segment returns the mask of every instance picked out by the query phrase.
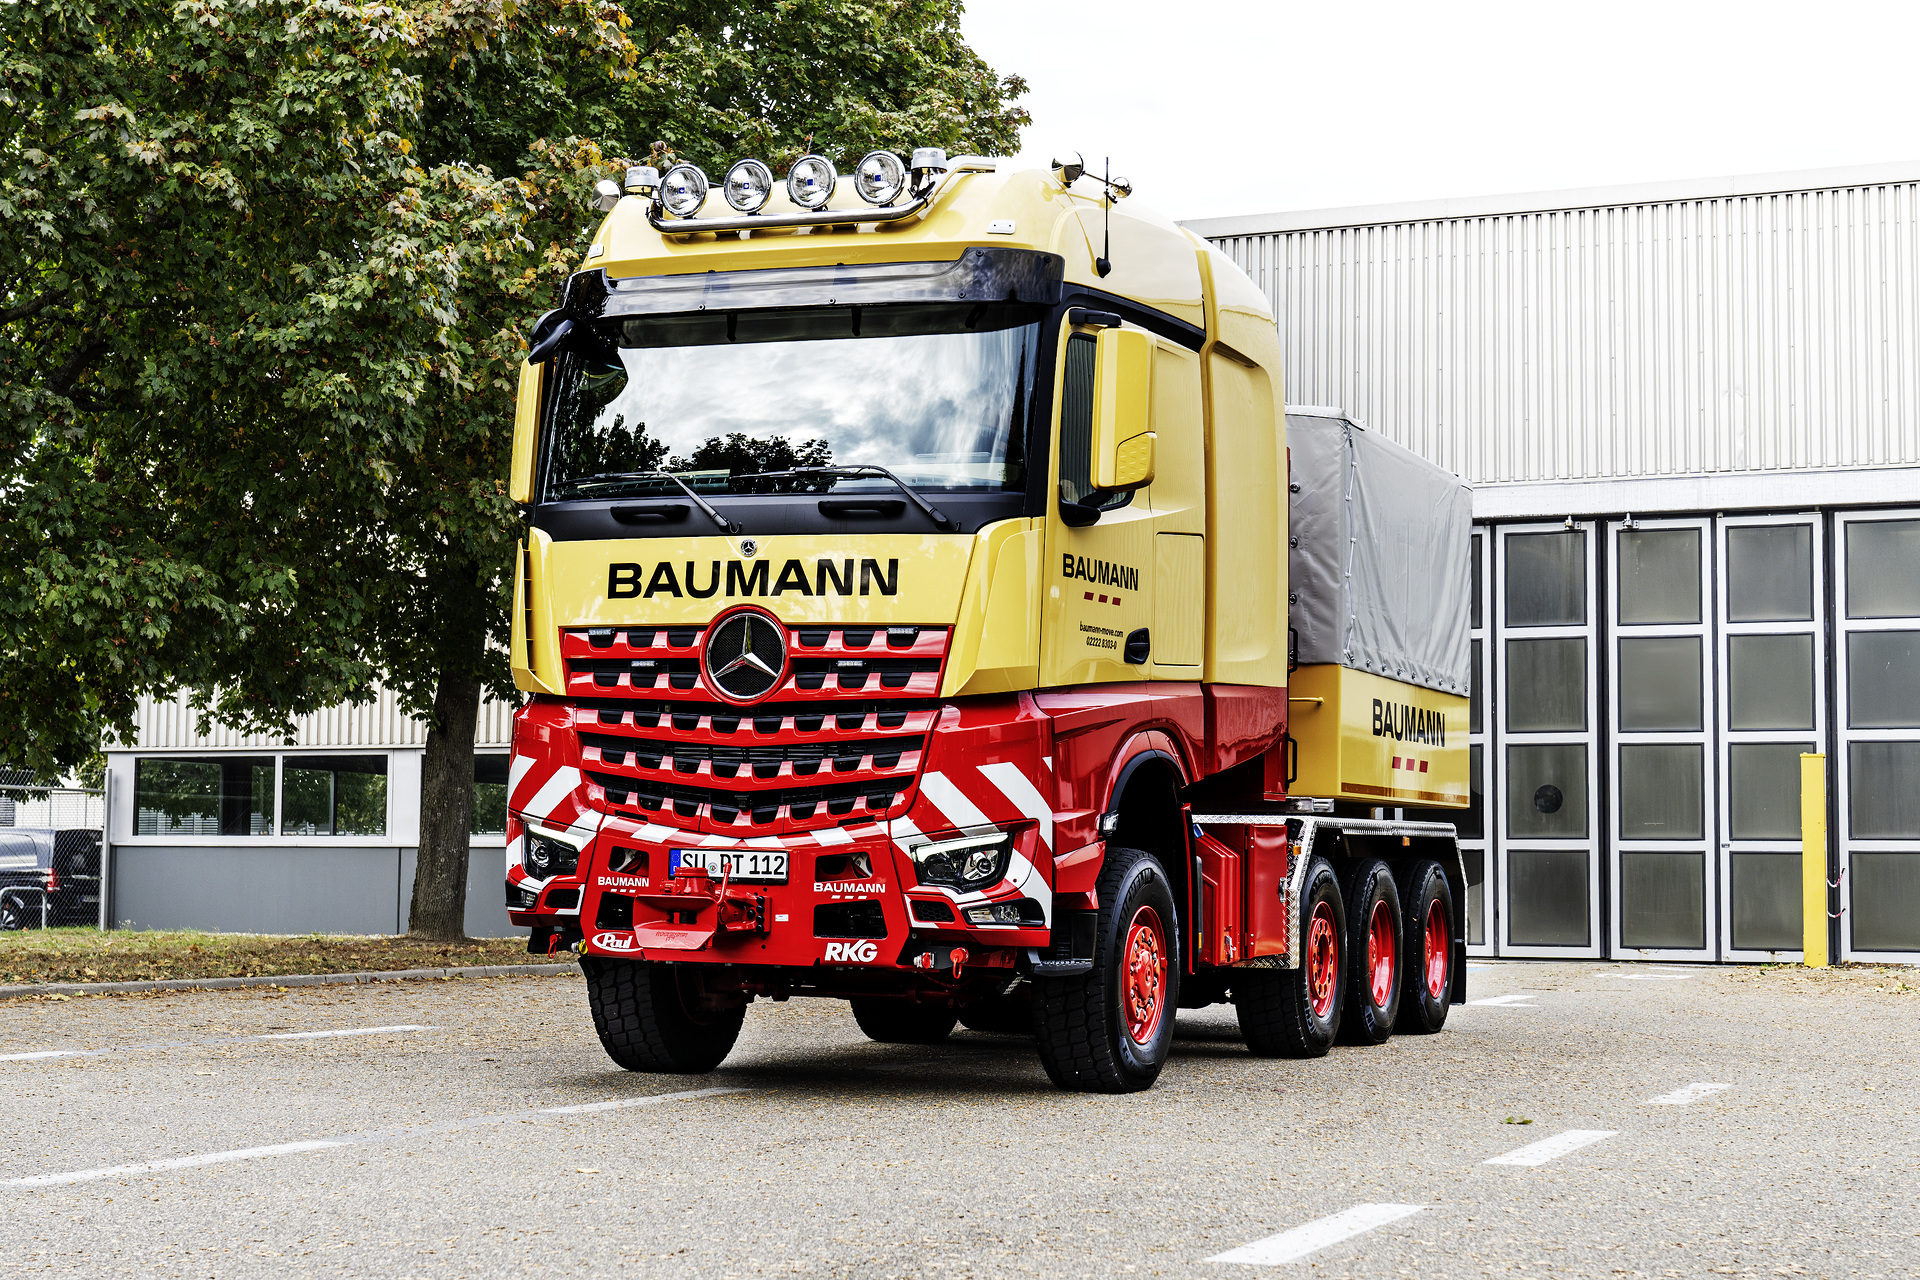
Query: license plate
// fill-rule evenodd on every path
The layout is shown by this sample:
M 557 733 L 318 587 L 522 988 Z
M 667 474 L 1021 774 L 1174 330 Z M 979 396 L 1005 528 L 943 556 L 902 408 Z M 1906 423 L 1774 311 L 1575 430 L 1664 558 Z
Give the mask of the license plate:
M 670 874 L 679 874 L 683 868 L 699 868 L 715 879 L 728 878 L 734 882 L 788 883 L 789 856 L 786 850 L 733 849 L 670 849 Z

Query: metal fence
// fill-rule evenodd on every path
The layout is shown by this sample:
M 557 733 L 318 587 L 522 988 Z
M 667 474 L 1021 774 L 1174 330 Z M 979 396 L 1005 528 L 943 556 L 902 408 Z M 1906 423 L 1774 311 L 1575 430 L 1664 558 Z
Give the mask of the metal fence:
M 106 798 L 104 792 L 93 789 L 0 785 L 0 930 L 83 925 L 105 926 L 104 833 Z

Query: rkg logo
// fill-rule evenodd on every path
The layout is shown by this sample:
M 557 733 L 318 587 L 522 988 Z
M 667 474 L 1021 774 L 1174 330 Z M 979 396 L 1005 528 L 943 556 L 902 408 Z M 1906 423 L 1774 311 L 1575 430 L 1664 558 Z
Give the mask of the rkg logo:
M 875 942 L 869 940 L 856 942 L 828 942 L 823 958 L 825 962 L 858 963 L 872 963 L 878 955 L 878 947 Z

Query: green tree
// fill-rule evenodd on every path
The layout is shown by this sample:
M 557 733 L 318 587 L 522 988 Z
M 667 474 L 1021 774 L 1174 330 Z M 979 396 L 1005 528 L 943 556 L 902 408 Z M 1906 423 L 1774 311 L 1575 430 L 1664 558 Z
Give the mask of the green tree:
M 589 188 L 659 141 L 713 169 L 744 153 L 787 162 L 808 144 L 845 162 L 874 146 L 1003 152 L 1015 146 L 1022 83 L 997 77 L 961 41 L 957 0 L 803 0 L 775 5 L 595 0 L 436 0 L 362 5 L 298 0 L 13 0 L 0 14 L 0 366 L 0 682 L 0 758 L 51 774 L 87 758 L 105 732 L 128 738 L 137 697 L 185 691 L 208 718 L 251 731 L 285 733 L 294 715 L 389 688 L 429 723 L 412 931 L 442 938 L 462 933 L 476 714 L 483 690 L 505 695 L 505 579 L 521 523 L 503 491 L 513 383 L 530 321 L 553 302 L 596 225 Z

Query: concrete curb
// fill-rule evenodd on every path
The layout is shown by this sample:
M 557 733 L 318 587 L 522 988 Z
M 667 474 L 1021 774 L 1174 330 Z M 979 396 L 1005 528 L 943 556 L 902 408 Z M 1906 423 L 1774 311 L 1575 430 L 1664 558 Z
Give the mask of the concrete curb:
M 559 974 L 579 974 L 578 961 L 562 963 L 464 967 L 373 972 L 90 983 L 0 985 L 0 1000 L 38 995 L 75 995 L 263 987 L 290 987 L 496 976 L 549 976 Z

